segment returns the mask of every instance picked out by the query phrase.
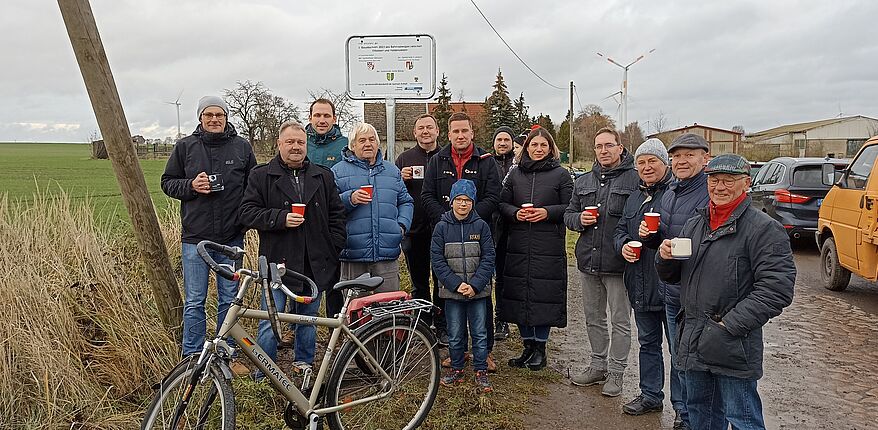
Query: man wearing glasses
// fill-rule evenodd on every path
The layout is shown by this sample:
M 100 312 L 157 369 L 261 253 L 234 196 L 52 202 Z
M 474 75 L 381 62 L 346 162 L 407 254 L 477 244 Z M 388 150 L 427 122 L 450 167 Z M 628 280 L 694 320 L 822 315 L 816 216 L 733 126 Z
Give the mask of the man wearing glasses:
M 671 240 L 665 238 L 660 245 L 656 265 L 659 276 L 667 282 L 681 285 L 680 337 L 674 361 L 685 376 L 689 422 L 693 429 L 724 430 L 731 424 L 734 429 L 765 429 L 761 402 L 757 389 L 757 380 L 762 376 L 763 350 L 762 327 L 792 302 L 796 272 L 788 236 L 781 225 L 764 213 L 752 207 L 746 191 L 751 184 L 749 162 L 739 155 L 724 154 L 710 161 L 706 169 L 706 186 L 710 201 L 707 207 L 698 210 L 697 215 L 687 221 L 678 236 L 691 239 L 691 254 L 686 260 L 673 253 Z
M 696 215 L 696 210 L 707 206 L 709 199 L 704 168 L 709 158 L 709 146 L 707 141 L 699 135 L 687 133 L 675 138 L 668 149 L 671 160 L 671 169 L 677 181 L 671 183 L 662 197 L 658 212 L 661 216 L 659 231 L 651 234 L 645 222 L 641 222 L 638 234 L 646 247 L 657 249 L 662 240 L 678 237 L 687 220 Z M 674 430 L 689 429 L 688 411 L 686 405 L 686 393 L 685 374 L 675 366 L 676 348 L 674 340 L 677 332 L 676 318 L 680 310 L 680 285 L 675 282 L 660 282 L 659 287 L 664 295 L 666 317 L 671 340 L 669 347 L 671 355 L 670 388 L 672 405 L 675 410 Z
M 575 385 L 584 386 L 603 384 L 602 394 L 613 397 L 621 395 L 623 373 L 626 366 L 631 343 L 630 324 L 630 306 L 622 278 L 625 262 L 614 247 L 614 230 L 621 216 L 628 196 L 638 188 L 639 177 L 634 167 L 634 158 L 619 142 L 619 134 L 613 128 L 603 128 L 597 132 L 594 142 L 596 161 L 590 173 L 577 178 L 574 184 L 574 192 L 564 216 L 565 226 L 581 233 L 574 250 L 582 279 L 583 303 L 588 336 L 592 352 L 590 363 L 584 373 L 573 376 L 572 381 Z M 608 316 L 612 334 L 608 328 Z
M 205 302 L 208 289 L 209 267 L 197 254 L 195 245 L 203 239 L 227 245 L 243 247 L 244 229 L 238 224 L 238 214 L 249 172 L 257 163 L 250 143 L 238 135 L 232 124 L 228 122 L 228 106 L 220 97 L 206 96 L 199 100 L 197 112 L 199 124 L 194 132 L 176 143 L 161 178 L 161 186 L 164 194 L 181 201 L 182 241 L 182 260 L 184 283 L 183 335 L 182 354 L 186 356 L 200 352 L 206 336 Z M 218 304 L 218 325 L 223 320 L 236 291 L 236 283 L 217 276 Z M 219 264 L 235 264 L 226 257 L 212 251 L 211 255 Z M 237 363 L 233 367 L 236 373 L 248 373 L 245 365 Z

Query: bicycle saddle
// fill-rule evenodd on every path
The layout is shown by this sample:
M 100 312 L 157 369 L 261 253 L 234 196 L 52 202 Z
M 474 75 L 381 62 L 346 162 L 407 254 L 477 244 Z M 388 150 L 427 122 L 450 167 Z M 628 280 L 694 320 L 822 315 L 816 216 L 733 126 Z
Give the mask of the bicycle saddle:
M 368 273 L 364 273 L 364 274 L 354 279 L 346 281 L 342 281 L 334 285 L 332 289 L 335 291 L 340 291 L 349 288 L 357 288 L 366 291 L 372 291 L 382 284 L 384 280 L 383 278 L 377 276 L 373 277 Z

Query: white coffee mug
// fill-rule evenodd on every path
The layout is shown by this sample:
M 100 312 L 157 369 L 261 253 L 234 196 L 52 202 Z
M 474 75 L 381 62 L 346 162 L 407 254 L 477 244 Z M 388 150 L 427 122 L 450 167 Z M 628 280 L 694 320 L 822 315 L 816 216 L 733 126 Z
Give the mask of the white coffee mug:
M 412 178 L 415 179 L 424 179 L 424 166 L 411 166 L 412 170 Z
M 681 238 L 679 237 L 671 239 L 671 254 L 674 259 L 678 259 L 683 260 L 691 258 L 692 251 L 691 238 Z

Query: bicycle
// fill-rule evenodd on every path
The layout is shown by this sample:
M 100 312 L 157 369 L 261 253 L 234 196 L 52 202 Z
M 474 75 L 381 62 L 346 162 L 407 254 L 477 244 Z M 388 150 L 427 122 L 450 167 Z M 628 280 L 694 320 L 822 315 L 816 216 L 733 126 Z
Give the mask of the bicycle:
M 316 285 L 308 277 L 285 268 L 283 264 L 268 263 L 263 255 L 259 257 L 259 271 L 217 264 L 208 254 L 207 249 L 218 251 L 235 261 L 242 260 L 244 249 L 203 241 L 197 245 L 198 253 L 218 276 L 240 282 L 238 292 L 216 336 L 205 342 L 201 353 L 184 359 L 155 386 L 155 394 L 142 422 L 142 429 L 234 429 L 236 411 L 229 364 L 233 350 L 225 339 L 233 339 L 243 356 L 261 370 L 272 387 L 289 401 L 283 417 L 288 427 L 314 430 L 322 427 L 324 419 L 333 430 L 417 428 L 427 416 L 436 398 L 441 368 L 434 335 L 421 318 L 421 313 L 430 311 L 433 303 L 419 298 L 374 304 L 363 309 L 364 316 L 356 321 L 348 321 L 347 312 L 354 293 L 372 291 L 383 282 L 383 278 L 364 275 L 356 279 L 337 283 L 332 289 L 345 291 L 345 300 L 341 313 L 331 318 L 277 312 L 271 290 L 279 290 L 298 303 L 310 303 L 319 293 Z M 239 323 L 241 319 L 269 320 L 274 334 L 279 340 L 280 323 L 306 324 L 332 328 L 318 372 L 310 388 L 310 369 L 305 371 L 301 390 L 261 348 Z M 254 282 L 260 282 L 268 311 L 245 308 L 243 299 Z M 280 281 L 285 273 L 311 287 L 311 296 L 298 296 Z M 344 340 L 336 356 L 334 353 L 342 335 Z M 359 324 L 354 330 L 349 324 Z

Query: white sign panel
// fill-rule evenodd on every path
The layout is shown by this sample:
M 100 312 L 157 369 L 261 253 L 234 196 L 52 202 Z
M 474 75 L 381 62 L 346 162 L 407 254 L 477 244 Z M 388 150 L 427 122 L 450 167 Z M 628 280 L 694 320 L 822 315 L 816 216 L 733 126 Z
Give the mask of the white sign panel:
M 380 36 L 353 36 L 348 38 L 346 46 L 347 62 L 347 91 L 353 99 L 429 99 L 433 97 L 436 86 L 435 41 L 431 35 L 384 35 Z

